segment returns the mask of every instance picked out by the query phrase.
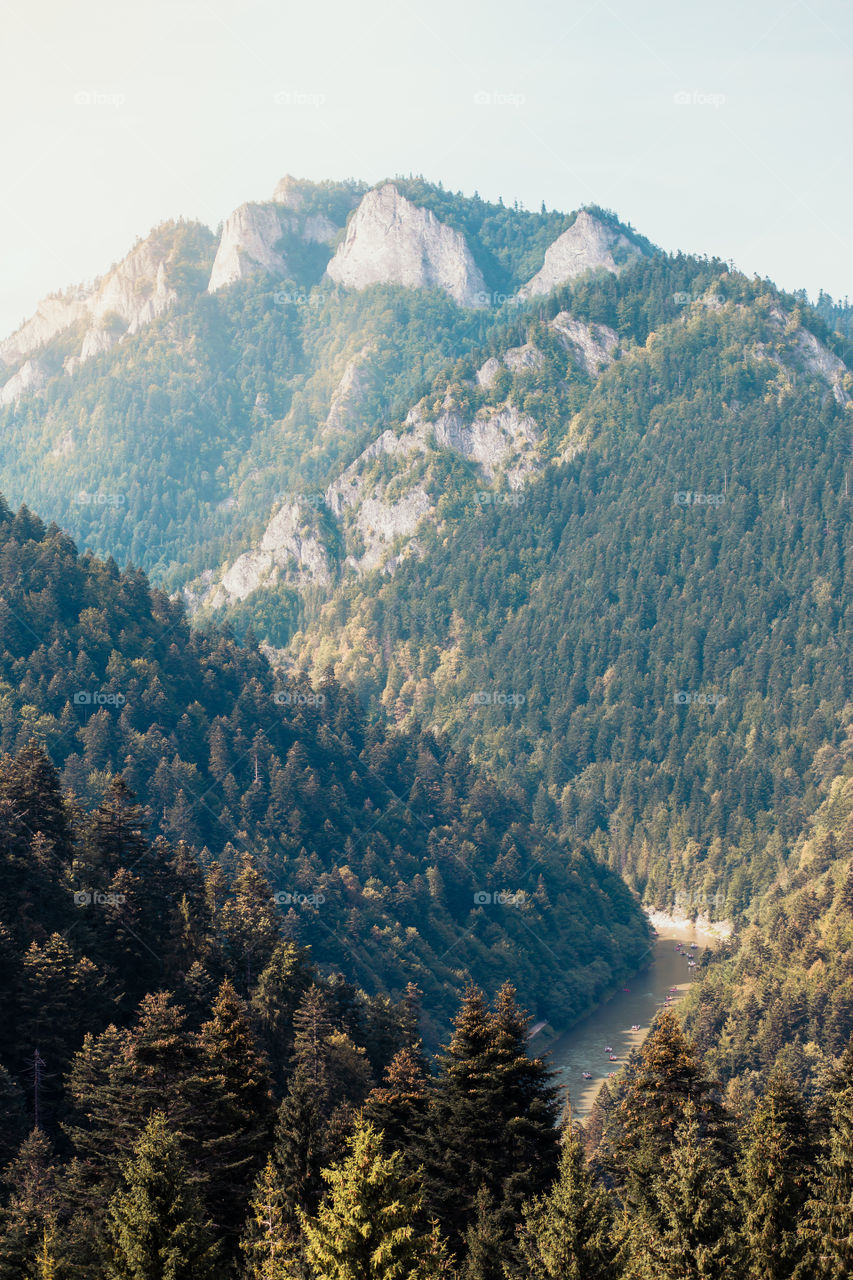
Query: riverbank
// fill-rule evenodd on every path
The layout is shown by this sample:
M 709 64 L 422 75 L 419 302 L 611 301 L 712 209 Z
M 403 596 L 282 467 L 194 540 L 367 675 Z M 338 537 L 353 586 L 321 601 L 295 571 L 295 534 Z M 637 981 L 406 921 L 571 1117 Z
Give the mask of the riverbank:
M 657 933 L 647 966 L 628 979 L 620 991 L 570 1028 L 564 1029 L 548 1047 L 548 1056 L 562 1083 L 569 1088 L 575 1116 L 581 1119 L 588 1115 L 602 1083 L 621 1069 L 630 1053 L 642 1044 L 660 1008 L 677 1006 L 691 985 L 696 971 L 692 963 L 703 950 L 719 945 L 728 922 L 700 922 L 647 908 L 651 924 Z
M 732 936 L 734 929 L 733 923 L 728 920 L 713 920 L 705 915 L 690 916 L 685 912 L 676 910 L 668 912 L 652 907 L 644 906 L 644 910 L 652 927 L 659 933 L 668 932 L 690 926 L 695 927 L 698 932 L 718 941 L 724 941 Z

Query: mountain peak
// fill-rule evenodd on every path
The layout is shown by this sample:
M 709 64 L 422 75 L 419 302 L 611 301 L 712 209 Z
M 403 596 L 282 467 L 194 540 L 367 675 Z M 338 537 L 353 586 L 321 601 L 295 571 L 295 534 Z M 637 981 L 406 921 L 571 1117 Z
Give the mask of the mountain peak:
M 440 221 L 433 213 L 409 201 L 391 181 L 366 193 L 350 220 L 345 238 L 327 268 L 327 274 L 335 282 L 349 288 L 360 289 L 376 283 L 396 284 L 411 288 L 440 288 L 463 306 L 478 307 L 485 305 L 486 285 L 463 235 Z
M 541 270 L 518 292 L 521 298 L 546 294 L 589 270 L 603 269 L 617 274 L 630 259 L 641 254 L 642 250 L 619 229 L 610 225 L 586 209 L 581 209 L 572 225 L 549 246 Z

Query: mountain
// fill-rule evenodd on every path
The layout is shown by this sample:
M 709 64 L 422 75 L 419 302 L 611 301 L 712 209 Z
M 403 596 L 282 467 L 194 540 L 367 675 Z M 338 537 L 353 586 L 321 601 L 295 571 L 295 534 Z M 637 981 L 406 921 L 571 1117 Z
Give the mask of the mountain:
M 279 678 L 255 645 L 238 646 L 228 633 L 191 631 L 180 603 L 149 587 L 143 573 L 77 553 L 67 536 L 23 508 L 14 516 L 3 504 L 0 517 L 0 751 L 20 754 L 36 740 L 49 752 L 62 787 L 87 811 L 109 802 L 118 773 L 144 806 L 136 825 L 174 846 L 190 846 L 209 876 L 215 867 L 226 893 L 230 878 L 251 875 L 280 933 L 311 947 L 313 961 L 323 972 L 342 971 L 370 994 L 401 994 L 412 981 L 422 987 L 430 1041 L 446 1026 L 458 995 L 472 979 L 496 991 L 509 972 L 538 1014 L 560 1027 L 583 1013 L 639 962 L 648 945 L 646 922 L 626 887 L 581 845 L 556 842 L 537 830 L 521 793 L 502 791 L 443 740 L 413 727 L 400 731 L 367 720 L 356 699 L 329 674 L 317 685 Z M 73 852 L 51 852 L 52 830 L 30 808 L 37 800 L 13 795 L 6 812 L 20 846 L 8 849 L 0 918 L 16 954 L 76 920 L 74 893 L 124 893 L 129 909 L 103 924 L 121 936 L 130 929 L 141 981 L 157 981 L 158 933 L 163 914 L 178 907 L 127 880 L 143 853 L 123 855 L 115 866 L 76 864 Z
M 15 500 L 26 498 L 86 546 L 141 564 L 166 591 L 181 592 L 197 627 L 228 619 L 239 635 L 250 627 L 279 668 L 321 675 L 331 663 L 371 710 L 404 725 L 427 724 L 523 795 L 550 836 L 582 840 L 650 902 L 666 907 L 686 891 L 705 894 L 720 914 L 738 915 L 774 880 L 821 793 L 820 750 L 836 750 L 849 722 L 849 549 L 850 359 L 841 310 L 736 274 L 720 261 L 664 254 L 609 212 L 593 207 L 568 214 L 491 205 L 408 177 L 378 184 L 309 184 L 285 178 L 268 203 L 241 206 L 167 310 L 70 372 L 59 371 L 4 410 L 0 479 Z

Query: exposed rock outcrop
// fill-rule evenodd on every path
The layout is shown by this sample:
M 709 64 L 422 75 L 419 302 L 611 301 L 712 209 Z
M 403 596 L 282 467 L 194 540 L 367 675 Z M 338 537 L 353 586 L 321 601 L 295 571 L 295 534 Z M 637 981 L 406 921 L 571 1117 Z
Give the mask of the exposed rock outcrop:
M 612 362 L 619 339 L 614 330 L 603 324 L 589 324 L 576 318 L 566 311 L 561 311 L 551 322 L 550 326 L 573 353 L 577 361 L 587 373 L 594 375 Z
M 47 376 L 43 368 L 37 360 L 27 360 L 23 365 L 0 389 L 0 405 L 6 406 L 14 402 L 24 394 L 40 390 L 46 384 Z
M 283 581 L 298 586 L 314 585 L 325 586 L 331 582 L 328 557 L 325 547 L 308 525 L 298 502 L 285 504 L 274 514 L 263 535 L 257 550 L 244 553 L 223 574 L 220 584 L 208 593 L 203 602 L 214 608 L 233 600 L 243 600 L 262 585 L 270 586 Z
M 488 305 L 484 280 L 461 233 L 439 221 L 432 212 L 413 204 L 402 195 L 392 182 L 365 194 L 349 223 L 346 235 L 327 268 L 327 274 L 333 281 L 348 288 L 359 289 L 378 283 L 396 284 L 412 288 L 435 288 L 444 290 L 462 306 L 477 307 Z
M 624 235 L 585 210 L 581 210 L 572 226 L 548 247 L 542 269 L 518 292 L 520 299 L 545 294 L 590 270 L 601 269 L 618 273 L 629 259 L 641 253 L 640 249 Z
M 45 346 L 73 325 L 80 324 L 83 330 L 78 351 L 65 360 L 65 370 L 70 372 L 85 360 L 108 349 L 127 334 L 132 334 L 167 310 L 177 298 L 177 292 L 170 282 L 169 269 L 172 262 L 173 235 L 169 227 L 159 229 L 139 244 L 115 267 L 89 289 L 77 288 L 42 301 L 33 317 L 0 344 L 0 359 L 10 368 Z M 5 403 L 37 388 L 31 373 L 24 374 L 25 365 L 5 386 Z
M 258 272 L 277 278 L 283 278 L 291 274 L 286 254 L 279 243 L 286 234 L 296 235 L 306 243 L 330 244 L 341 229 L 322 213 L 303 215 L 301 211 L 305 199 L 294 179 L 285 178 L 278 184 L 272 203 L 247 203 L 240 206 L 230 215 L 224 224 L 208 287 L 211 293 Z
M 228 217 L 224 224 L 207 291 L 212 293 L 245 277 L 258 270 L 279 278 L 287 275 L 287 261 L 276 249 L 283 232 L 278 210 L 272 206 L 246 203 L 240 206 Z

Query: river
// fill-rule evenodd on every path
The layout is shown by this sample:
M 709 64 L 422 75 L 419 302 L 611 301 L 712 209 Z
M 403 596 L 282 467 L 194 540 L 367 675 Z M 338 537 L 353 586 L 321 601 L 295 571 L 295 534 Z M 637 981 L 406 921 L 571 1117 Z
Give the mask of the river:
M 688 921 L 683 924 L 668 922 L 657 926 L 659 937 L 655 940 L 649 965 L 627 982 L 626 987 L 568 1031 L 553 1039 L 547 1047 L 549 1064 L 558 1071 L 557 1084 L 568 1086 L 574 1114 L 579 1120 L 588 1115 L 602 1082 L 611 1072 L 615 1073 L 624 1063 L 629 1051 L 642 1043 L 658 1010 L 665 1004 L 668 995 L 675 1008 L 698 972 L 688 966 L 688 957 L 697 958 L 705 947 L 715 945 L 718 939 Z M 545 1039 L 537 1037 L 532 1043 L 533 1051 L 542 1054 Z M 611 1061 L 605 1046 L 611 1046 L 616 1061 Z M 684 954 L 676 952 L 676 943 L 682 946 Z M 583 1079 L 583 1072 L 591 1073 L 592 1079 Z

